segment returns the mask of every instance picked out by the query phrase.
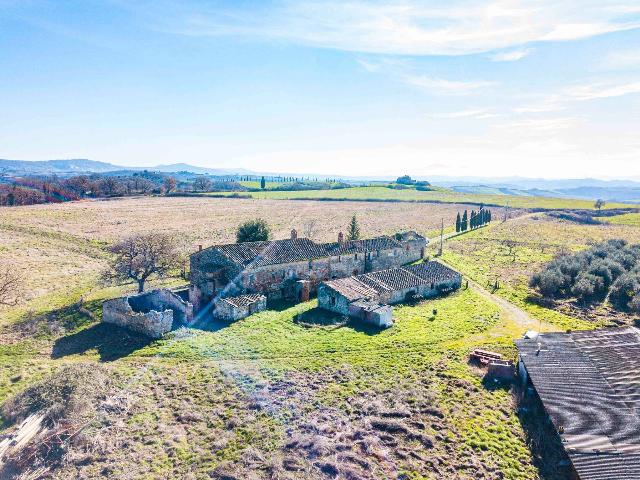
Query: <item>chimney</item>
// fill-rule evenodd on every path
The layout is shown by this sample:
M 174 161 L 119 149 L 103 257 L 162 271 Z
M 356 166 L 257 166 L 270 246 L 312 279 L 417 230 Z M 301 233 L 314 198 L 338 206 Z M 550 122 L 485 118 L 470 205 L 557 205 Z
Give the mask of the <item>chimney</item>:
M 339 232 L 338 237 L 338 243 L 344 243 L 344 236 L 343 232 Z
M 198 250 L 200 253 L 203 249 L 203 246 L 202 245 L 198 245 Z
M 291 232 L 291 240 L 297 240 L 298 234 L 297 236 L 297 231 L 294 229 L 292 229 Z

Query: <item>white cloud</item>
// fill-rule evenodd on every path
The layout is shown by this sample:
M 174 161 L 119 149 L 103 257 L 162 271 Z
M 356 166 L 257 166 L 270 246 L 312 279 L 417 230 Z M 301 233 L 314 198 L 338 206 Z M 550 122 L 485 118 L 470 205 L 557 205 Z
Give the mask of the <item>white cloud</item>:
M 614 1 L 581 0 L 579 7 L 574 0 L 540 0 L 536 2 L 521 0 L 453 0 L 435 7 L 432 1 L 382 0 L 377 2 L 325 0 L 316 2 L 292 0 L 241 7 L 225 8 L 218 5 L 167 0 L 163 2 L 123 2 L 123 6 L 145 16 L 154 28 L 187 35 L 204 36 L 239 36 L 268 38 L 318 47 L 379 54 L 428 55 L 460 55 L 512 48 L 536 41 L 557 41 L 581 39 L 601 34 L 640 27 L 636 7 L 630 8 L 628 1 Z
M 428 75 L 404 74 L 401 77 L 404 82 L 410 85 L 433 94 L 454 95 L 465 95 L 473 92 L 479 89 L 490 87 L 496 85 L 496 82 L 482 81 L 464 81 L 450 80 L 432 77 Z
M 640 67 L 640 46 L 636 49 L 623 51 L 618 51 L 610 53 L 604 60 L 601 65 L 603 68 L 617 70 L 617 69 L 638 68 Z
M 508 62 L 517 61 L 529 55 L 532 51 L 532 49 L 517 49 L 519 50 L 514 50 L 499 52 L 489 55 L 489 57 L 492 61 L 501 62 Z
M 631 82 L 633 83 L 616 84 L 618 85 L 605 84 L 577 86 L 569 88 L 565 91 L 563 96 L 569 100 L 584 101 L 607 98 L 619 97 L 631 94 L 640 93 L 640 82 Z
M 466 109 L 468 110 L 463 110 L 445 113 L 441 113 L 429 115 L 433 118 L 444 119 L 461 119 L 465 118 L 478 119 L 487 119 L 500 117 L 502 115 L 495 113 L 493 113 L 485 109 Z
M 497 82 L 481 80 L 461 79 L 447 79 L 438 77 L 423 71 L 425 67 L 406 59 L 401 59 L 386 56 L 388 57 L 371 59 L 367 58 L 359 58 L 357 61 L 363 68 L 369 72 L 386 75 L 395 80 L 401 82 L 430 94 L 441 95 L 466 95 L 479 90 L 497 85 Z
M 539 100 L 513 109 L 514 113 L 522 114 L 537 113 L 544 113 L 565 110 L 573 103 L 620 97 L 628 95 L 640 93 L 640 82 L 627 82 L 625 83 L 604 83 L 569 86 L 557 93 L 541 96 Z

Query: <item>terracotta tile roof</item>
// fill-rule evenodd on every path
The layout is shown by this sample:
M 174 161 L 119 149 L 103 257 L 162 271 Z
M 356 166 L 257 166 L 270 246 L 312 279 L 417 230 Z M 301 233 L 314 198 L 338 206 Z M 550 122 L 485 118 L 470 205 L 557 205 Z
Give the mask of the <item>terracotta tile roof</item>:
M 280 240 L 260 242 L 250 242 L 212 246 L 210 249 L 215 249 L 239 267 L 244 268 L 248 266 L 257 267 L 302 261 L 341 255 L 359 253 L 370 251 L 385 250 L 404 247 L 399 241 L 387 236 L 376 237 L 376 238 L 353 241 L 318 244 L 307 238 Z
M 346 278 L 328 281 L 324 284 L 340 293 L 350 301 L 376 297 L 384 293 L 407 289 L 432 283 L 438 283 L 455 279 L 459 277 L 459 273 L 437 262 L 432 261 L 411 266 L 388 269 Z
M 237 308 L 248 306 L 261 300 L 267 298 L 263 295 L 259 294 L 248 294 L 232 297 L 221 298 L 217 301 L 225 303 Z
M 581 480 L 640 480 L 640 330 L 633 327 L 566 333 L 541 334 L 534 339 L 516 340 L 521 360 L 544 406 L 563 442 L 566 451 Z

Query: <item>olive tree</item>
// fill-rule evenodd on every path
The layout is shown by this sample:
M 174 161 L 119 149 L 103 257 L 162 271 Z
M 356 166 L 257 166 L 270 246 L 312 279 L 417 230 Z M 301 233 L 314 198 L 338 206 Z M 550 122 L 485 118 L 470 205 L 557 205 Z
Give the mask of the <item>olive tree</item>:
M 139 294 L 144 291 L 146 281 L 152 276 L 159 277 L 165 276 L 174 269 L 179 267 L 180 257 L 175 239 L 170 235 L 159 233 L 147 233 L 128 237 L 113 245 L 110 250 L 113 255 L 110 265 L 104 276 L 107 281 L 133 281 L 137 283 Z

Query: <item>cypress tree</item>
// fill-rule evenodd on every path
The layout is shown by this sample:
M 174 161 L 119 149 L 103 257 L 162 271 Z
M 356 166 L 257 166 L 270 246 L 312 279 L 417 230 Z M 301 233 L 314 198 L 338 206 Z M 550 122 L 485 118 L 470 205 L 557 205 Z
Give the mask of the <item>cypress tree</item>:
M 461 230 L 461 219 L 459 211 L 457 214 L 456 221 L 456 231 L 458 234 Z
M 465 210 L 462 217 L 461 231 L 465 232 L 468 228 L 468 217 L 467 210 Z
M 348 227 L 347 236 L 348 240 L 358 240 L 360 237 L 360 229 L 356 216 L 355 214 L 352 218 Z
M 476 226 L 476 214 L 475 210 L 472 210 L 470 216 L 469 222 L 470 226 L 470 229 L 473 230 Z
M 265 189 L 266 187 L 266 181 L 264 175 L 261 179 L 261 184 L 260 182 L 261 189 Z

